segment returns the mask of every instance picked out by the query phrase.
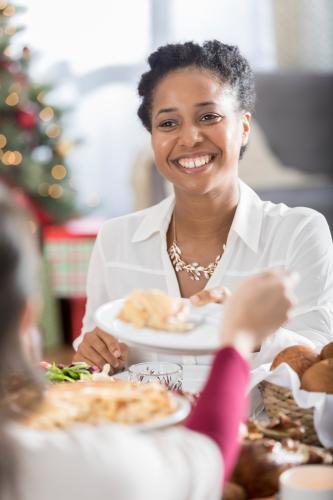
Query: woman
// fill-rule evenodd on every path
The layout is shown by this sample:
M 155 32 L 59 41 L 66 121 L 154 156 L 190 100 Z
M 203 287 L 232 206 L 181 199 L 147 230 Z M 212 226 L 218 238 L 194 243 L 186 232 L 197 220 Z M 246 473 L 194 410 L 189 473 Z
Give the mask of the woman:
M 185 427 L 180 426 L 149 434 L 137 432 L 125 426 L 106 424 L 95 426 L 77 425 L 66 431 L 39 431 L 22 426 L 19 422 L 21 415 L 26 416 L 43 397 L 41 381 L 28 359 L 31 351 L 30 331 L 35 321 L 38 309 L 37 290 L 37 253 L 32 243 L 27 222 L 14 206 L 4 196 L 0 196 L 0 348 L 0 496 L 1 500 L 66 500 L 77 498 L 88 500 L 97 491 L 99 498 L 113 498 L 119 500 L 202 500 L 219 498 L 222 481 L 229 477 L 237 452 L 237 436 L 240 423 L 245 414 L 245 394 L 248 377 L 247 357 L 254 345 L 285 321 L 292 304 L 290 276 L 286 273 L 265 273 L 248 279 L 226 303 L 224 324 L 220 336 L 220 349 L 215 357 L 210 376 L 197 405 L 190 415 Z M 17 387 L 29 389 L 30 403 L 21 399 L 12 406 L 13 376 Z
M 75 341 L 74 346 L 77 350 L 74 360 L 85 360 L 101 367 L 107 361 L 117 370 L 123 367 L 127 356 L 127 348 L 97 328 L 94 322 L 94 314 L 99 305 L 123 297 L 134 288 L 159 288 L 174 296 L 189 297 L 208 290 L 223 286 L 233 291 L 241 280 L 265 269 L 279 268 L 297 270 L 302 277 L 302 285 L 296 289 L 299 307 L 286 327 L 291 331 L 300 334 L 299 342 L 310 340 L 318 347 L 332 340 L 333 266 L 332 240 L 326 221 L 322 215 L 308 208 L 290 208 L 282 204 L 264 202 L 238 178 L 238 163 L 248 143 L 255 98 L 253 74 L 246 60 L 235 47 L 211 40 L 201 45 L 190 43 L 162 46 L 148 58 L 150 70 L 142 75 L 138 89 L 142 101 L 138 113 L 143 124 L 151 134 L 152 147 L 158 172 L 173 184 L 175 194 L 154 207 L 106 222 L 99 233 L 91 260 L 87 286 L 87 305 L 81 337 Z M 141 353 L 141 359 L 148 359 L 149 353 Z M 138 360 L 140 353 L 132 351 Z

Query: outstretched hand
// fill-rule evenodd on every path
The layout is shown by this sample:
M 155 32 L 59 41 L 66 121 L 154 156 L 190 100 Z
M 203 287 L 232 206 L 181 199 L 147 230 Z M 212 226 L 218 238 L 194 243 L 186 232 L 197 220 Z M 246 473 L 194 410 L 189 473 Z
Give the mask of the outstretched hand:
M 221 346 L 232 345 L 238 348 L 245 355 L 250 353 L 256 345 L 260 345 L 263 339 L 283 325 L 289 318 L 290 312 L 295 303 L 293 290 L 298 281 L 298 275 L 284 271 L 268 271 L 246 279 L 225 302 L 223 323 L 221 328 L 220 337 Z

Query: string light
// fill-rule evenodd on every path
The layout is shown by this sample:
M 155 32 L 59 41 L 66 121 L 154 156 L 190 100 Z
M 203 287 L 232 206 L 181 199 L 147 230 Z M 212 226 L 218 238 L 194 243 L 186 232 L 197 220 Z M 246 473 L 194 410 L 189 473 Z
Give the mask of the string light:
M 4 165 L 9 166 L 17 166 L 21 164 L 22 160 L 22 155 L 20 152 L 16 151 L 10 151 L 8 150 L 2 155 L 1 160 Z
M 5 147 L 7 143 L 7 139 L 5 135 L 1 134 L 0 135 L 0 149 Z
M 3 51 L 3 54 L 7 57 L 11 57 L 12 53 L 12 48 L 11 46 L 7 46 Z
M 46 93 L 43 91 L 41 91 L 41 93 L 40 91 L 36 97 L 36 100 L 41 103 L 43 103 Z
M 40 183 L 38 187 L 38 192 L 41 196 L 45 197 L 48 196 L 49 189 L 50 185 L 47 183 Z
M 14 15 L 16 10 L 14 6 L 15 5 L 7 5 L 5 9 L 3 11 L 3 15 L 7 17 L 10 17 Z
M 63 157 L 70 153 L 70 152 L 73 148 L 73 142 L 72 142 L 68 140 L 59 140 L 56 144 L 54 148 L 57 154 L 58 154 Z
M 59 126 L 55 124 L 52 124 L 48 126 L 45 133 L 50 138 L 55 138 L 59 136 L 61 132 L 61 130 Z
M 46 107 L 40 111 L 39 116 L 40 117 L 42 121 L 47 121 L 51 120 L 54 116 L 54 112 L 52 108 L 48 106 Z
M 59 164 L 52 167 L 51 172 L 52 177 L 57 180 L 61 180 L 65 178 L 67 174 L 67 170 L 66 169 L 63 165 Z
M 18 151 L 14 151 L 15 159 L 14 165 L 17 166 L 19 166 L 22 162 L 22 158 L 23 160 L 22 154 Z
M 17 93 L 15 92 L 13 92 L 9 94 L 5 100 L 5 103 L 9 106 L 16 106 L 19 102 L 19 97 Z
M 8 166 L 12 164 L 15 159 L 15 156 L 13 152 L 11 151 L 6 151 L 2 156 L 1 160 L 4 165 Z
M 63 194 L 63 187 L 58 184 L 51 184 L 49 187 L 48 192 L 49 196 L 55 199 L 56 199 L 60 198 Z

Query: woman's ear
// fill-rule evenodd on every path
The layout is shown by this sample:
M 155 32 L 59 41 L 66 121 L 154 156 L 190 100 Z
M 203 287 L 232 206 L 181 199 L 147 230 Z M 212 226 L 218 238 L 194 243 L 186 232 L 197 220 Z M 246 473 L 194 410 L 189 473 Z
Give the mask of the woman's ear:
M 246 146 L 248 142 L 250 131 L 251 128 L 250 123 L 252 116 L 250 112 L 247 112 L 243 114 L 242 121 L 242 126 L 243 130 L 242 135 L 242 146 Z

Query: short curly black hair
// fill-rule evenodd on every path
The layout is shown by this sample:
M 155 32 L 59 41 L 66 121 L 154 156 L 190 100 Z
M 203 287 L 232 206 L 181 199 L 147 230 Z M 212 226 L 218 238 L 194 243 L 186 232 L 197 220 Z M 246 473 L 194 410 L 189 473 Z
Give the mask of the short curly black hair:
M 192 66 L 208 70 L 215 74 L 223 83 L 227 83 L 236 93 L 241 110 L 253 112 L 255 103 L 255 96 L 254 75 L 250 66 L 246 58 L 242 56 L 237 46 L 227 45 L 217 40 L 205 41 L 202 45 L 192 42 L 188 42 L 180 44 L 170 44 L 160 47 L 148 57 L 148 61 L 150 70 L 142 74 L 141 78 L 138 85 L 138 93 L 141 99 L 141 103 L 138 109 L 138 115 L 142 123 L 147 130 L 151 133 L 151 109 L 154 90 L 161 79 L 169 73 L 176 70 Z

